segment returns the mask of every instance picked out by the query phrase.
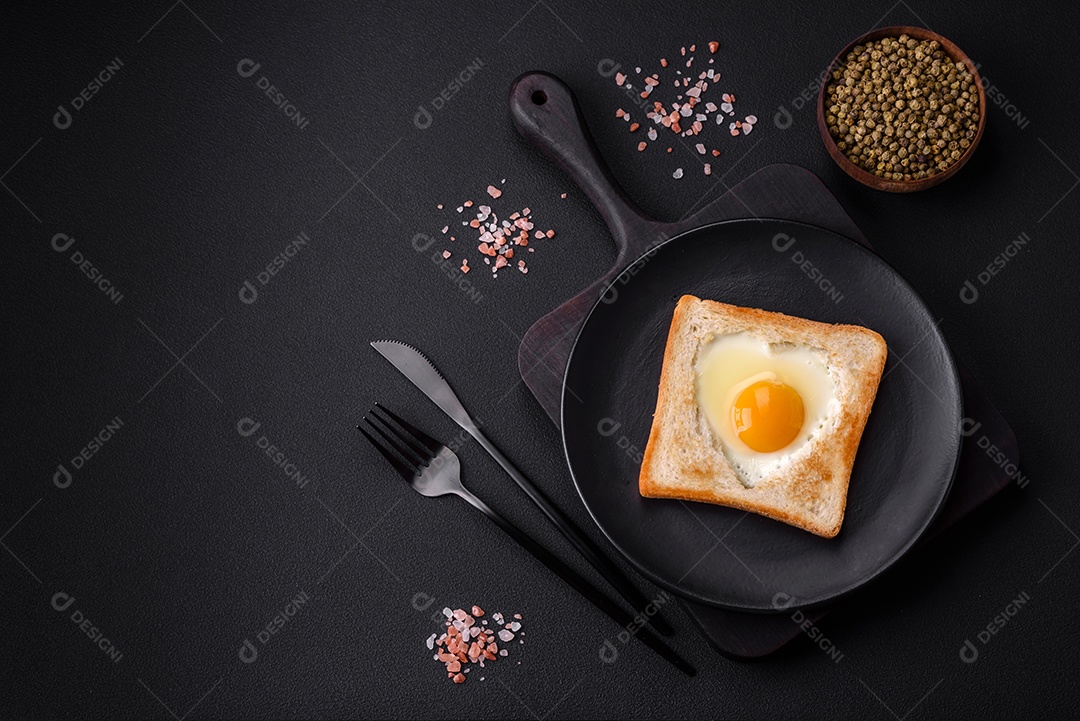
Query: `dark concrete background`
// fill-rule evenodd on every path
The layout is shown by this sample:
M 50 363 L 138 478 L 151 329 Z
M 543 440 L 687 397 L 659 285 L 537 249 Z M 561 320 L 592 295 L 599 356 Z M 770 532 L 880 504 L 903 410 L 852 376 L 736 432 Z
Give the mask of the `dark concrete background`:
M 12 464 L 0 491 L 0 580 L 6 612 L 4 717 L 897 717 L 1074 716 L 1080 509 L 1076 474 L 1078 193 L 1076 12 L 1028 3 L 625 3 L 613 7 L 559 1 L 450 4 L 338 3 L 233 7 L 198 0 L 9 9 L 1 30 L 7 74 L 0 204 L 10 254 L 0 264 L 5 292 L 4 454 Z M 949 342 L 1018 433 L 1025 479 L 821 623 L 842 658 L 837 664 L 805 638 L 760 663 L 736 663 L 716 655 L 674 608 L 678 649 L 701 670 L 688 680 L 637 643 L 607 666 L 596 651 L 619 630 L 462 502 L 422 499 L 406 488 L 352 427 L 377 399 L 449 442 L 459 431 L 366 345 L 385 336 L 424 348 L 505 451 L 583 525 L 588 521 L 565 467 L 557 434 L 517 376 L 517 340 L 534 320 L 576 292 L 612 262 L 613 249 L 599 218 L 564 176 L 514 134 L 504 102 L 511 79 L 531 68 L 552 71 L 574 88 L 603 154 L 632 197 L 657 217 L 678 218 L 766 163 L 793 162 L 817 172 L 887 260 L 925 296 Z M 875 193 L 844 177 L 822 149 L 812 109 L 797 101 L 840 47 L 860 33 L 886 23 L 926 25 L 959 43 L 1023 123 L 994 103 L 983 142 L 969 166 L 938 189 L 909 196 Z M 681 46 L 720 41 L 716 62 L 741 111 L 761 119 L 751 137 L 710 136 L 724 152 L 705 178 L 692 151 L 639 154 L 614 111 L 626 99 L 597 68 L 602 59 L 651 70 Z M 476 303 L 410 243 L 417 232 L 437 235 L 456 205 L 504 178 L 506 195 L 559 233 L 529 256 L 530 273 L 490 275 L 471 253 Z M 528 643 L 461 688 L 447 682 L 423 645 L 438 607 L 475 603 L 525 614 Z M 467 441 L 460 452 L 468 485 L 585 573 L 594 575 L 481 450 Z M 247 665 L 238 651 L 301 593 L 309 599 Z M 421 130 L 413 117 L 478 58 L 483 66 Z M 303 231 L 310 240 L 263 286 L 256 275 Z M 307 121 L 298 128 L 256 85 L 265 75 Z M 1021 593 L 1030 598 L 986 644 L 977 635 Z M 307 480 L 301 487 L 256 446 L 264 435 Z M 117 57 L 122 65 L 79 110 L 71 101 Z M 1023 232 L 1030 240 L 984 285 L 977 278 Z M 117 418 L 116 432 L 78 469 L 71 460 Z M 74 252 L 109 280 L 111 299 L 71 260 Z M 81 617 L 108 639 L 115 661 L 77 625 Z M 980 652 L 974 664 L 961 661 L 959 651 L 969 638 Z M 246 280 L 260 291 L 254 304 L 238 299 Z M 244 417 L 262 425 L 251 437 L 236 431 Z M 968 279 L 980 290 L 973 304 L 959 296 Z M 236 69 L 245 58 L 261 65 L 250 78 Z M 53 122 L 61 104 L 72 116 L 66 129 Z

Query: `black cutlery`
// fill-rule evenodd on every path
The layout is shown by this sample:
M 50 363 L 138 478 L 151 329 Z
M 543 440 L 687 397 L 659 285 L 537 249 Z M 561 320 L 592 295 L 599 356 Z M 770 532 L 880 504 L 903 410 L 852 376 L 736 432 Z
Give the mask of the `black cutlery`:
M 386 340 L 374 342 L 370 344 L 442 410 L 472 436 L 507 473 L 574 547 L 603 576 L 606 581 L 633 606 L 647 623 L 664 636 L 673 636 L 673 630 L 658 612 L 647 613 L 650 603 L 644 595 L 614 563 L 606 557 L 593 541 L 576 525 L 493 444 L 479 428 L 448 383 L 430 361 L 420 351 L 404 343 Z

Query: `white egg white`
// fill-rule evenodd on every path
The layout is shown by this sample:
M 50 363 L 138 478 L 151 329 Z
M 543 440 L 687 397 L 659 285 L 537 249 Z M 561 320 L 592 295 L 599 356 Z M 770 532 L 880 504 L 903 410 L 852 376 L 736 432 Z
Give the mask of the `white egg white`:
M 839 404 L 825 353 L 820 349 L 793 343 L 767 343 L 747 332 L 719 336 L 704 344 L 698 353 L 695 365 L 695 395 L 702 417 L 702 430 L 731 464 L 740 480 L 746 487 L 752 487 L 762 478 L 790 465 L 801 452 L 809 452 L 807 446 L 816 433 L 828 427 L 838 410 Z M 750 384 L 764 379 L 778 381 L 792 387 L 802 399 L 805 415 L 803 426 L 794 440 L 784 448 L 770 453 L 754 451 L 737 436 L 731 420 L 731 405 L 738 394 Z

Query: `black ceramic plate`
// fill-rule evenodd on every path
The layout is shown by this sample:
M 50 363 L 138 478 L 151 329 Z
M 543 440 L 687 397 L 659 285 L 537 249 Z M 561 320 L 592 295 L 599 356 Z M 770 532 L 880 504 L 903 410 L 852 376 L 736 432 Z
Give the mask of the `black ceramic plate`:
M 660 245 L 624 271 L 590 313 L 578 337 L 565 376 L 562 409 L 563 440 L 572 475 L 580 495 L 596 523 L 625 556 L 655 583 L 688 599 L 713 606 L 762 612 L 813 605 L 834 599 L 866 583 L 899 559 L 926 529 L 946 499 L 955 470 L 961 439 L 962 401 L 957 369 L 936 321 L 914 290 L 883 260 L 859 244 L 817 227 L 777 220 L 737 220 L 698 228 Z M 879 332 L 889 345 L 889 355 L 873 409 L 860 444 L 849 489 L 845 519 L 837 538 L 826 539 L 758 515 L 710 504 L 641 498 L 636 483 L 655 405 L 665 342 L 675 304 L 682 294 L 785 313 L 818 321 L 864 325 Z

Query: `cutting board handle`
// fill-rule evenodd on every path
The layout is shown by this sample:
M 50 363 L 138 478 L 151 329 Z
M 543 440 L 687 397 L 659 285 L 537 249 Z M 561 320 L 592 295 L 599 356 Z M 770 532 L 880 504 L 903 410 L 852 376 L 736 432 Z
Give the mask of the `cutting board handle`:
M 634 247 L 634 240 L 640 238 L 643 227 L 661 227 L 665 225 L 645 216 L 625 194 L 602 159 L 586 125 L 576 98 L 570 88 L 558 78 L 546 72 L 534 71 L 519 76 L 511 86 L 509 100 L 511 118 L 519 133 L 557 163 L 586 194 L 600 213 L 614 238 L 619 254 L 617 269 L 638 256 L 640 248 Z

